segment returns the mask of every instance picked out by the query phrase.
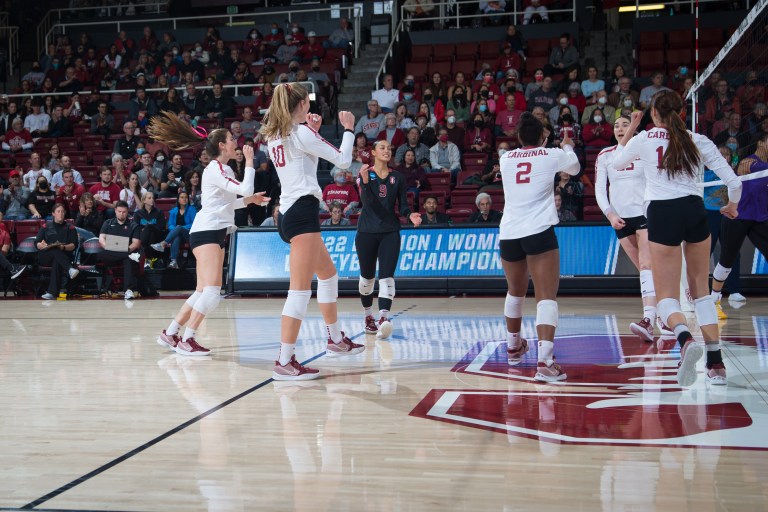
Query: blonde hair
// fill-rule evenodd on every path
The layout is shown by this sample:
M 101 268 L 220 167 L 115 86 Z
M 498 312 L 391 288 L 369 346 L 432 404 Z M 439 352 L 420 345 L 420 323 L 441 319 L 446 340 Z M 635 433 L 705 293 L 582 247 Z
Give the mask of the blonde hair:
M 297 83 L 281 83 L 275 87 L 271 103 L 269 108 L 263 119 L 261 128 L 259 132 L 266 140 L 270 140 L 285 137 L 290 135 L 293 125 L 293 112 L 302 100 L 306 99 L 308 95 L 307 89 L 303 86 Z

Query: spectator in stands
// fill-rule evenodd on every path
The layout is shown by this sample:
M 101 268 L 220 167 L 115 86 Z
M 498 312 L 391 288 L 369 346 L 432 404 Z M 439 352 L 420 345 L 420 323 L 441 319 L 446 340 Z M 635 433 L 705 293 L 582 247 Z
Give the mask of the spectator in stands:
M 154 167 L 152 155 L 145 153 L 140 156 L 140 162 L 141 166 L 134 172 L 137 176 L 140 187 L 146 190 L 156 192 L 156 193 L 160 191 L 160 183 L 162 179 L 163 169 Z
M 102 213 L 107 219 L 115 217 L 115 205 L 119 198 L 121 187 L 113 182 L 113 174 L 111 168 L 102 165 L 100 175 L 100 182 L 93 185 L 88 191 L 93 195 L 97 210 Z
M 577 217 L 571 210 L 563 208 L 562 194 L 560 190 L 555 190 L 554 194 L 554 198 L 555 206 L 557 211 L 559 222 L 577 222 Z
M 745 72 L 745 82 L 737 88 L 735 96 L 739 101 L 743 112 L 751 112 L 757 103 L 763 103 L 766 101 L 765 86 L 759 84 L 756 71 L 750 69 Z
M 353 148 L 353 157 L 363 165 L 372 165 L 373 161 L 368 139 L 364 132 L 359 132 L 355 134 L 355 140 Z
M 569 107 L 572 114 L 575 119 L 578 119 L 578 106 L 574 104 L 569 103 L 569 98 L 568 93 L 560 92 L 556 100 L 556 108 L 551 108 L 548 113 L 549 120 L 552 125 L 556 125 L 558 123 L 558 119 L 560 115 L 560 111 L 565 107 Z M 579 87 L 577 83 L 574 87 Z M 578 90 L 579 97 L 581 95 Z
M 141 208 L 141 199 L 147 191 L 140 186 L 138 176 L 133 172 L 128 178 L 119 196 L 120 200 L 126 203 L 128 207 L 129 215 L 133 215 L 136 210 Z
M 584 124 L 583 137 L 583 141 L 587 150 L 592 149 L 602 149 L 611 145 L 611 140 L 613 132 L 612 126 L 603 110 L 599 108 L 595 108 L 592 112 L 588 122 Z
M 497 210 L 492 209 L 492 198 L 488 193 L 482 192 L 477 195 L 475 201 L 478 211 L 472 213 L 468 220 L 469 223 L 483 223 L 498 224 L 501 220 L 502 216 L 502 212 Z
M 51 220 L 53 209 L 56 202 L 56 193 L 50 187 L 48 179 L 42 175 L 37 178 L 35 187 L 30 193 L 27 203 L 27 207 L 31 214 L 31 218 L 36 219 Z
M 123 136 L 115 141 L 112 153 L 121 155 L 125 159 L 131 159 L 136 153 L 136 149 L 139 139 L 134 135 L 135 127 L 132 121 L 126 121 L 123 125 Z
M 172 59 L 174 48 L 178 53 L 182 47 L 176 40 L 174 35 L 169 32 L 165 32 L 162 37 L 162 41 L 158 47 L 158 55 L 164 56 L 168 53 Z
M 406 180 L 407 191 L 414 193 L 415 199 L 415 203 L 418 204 L 419 195 L 424 190 L 429 190 L 429 184 L 425 169 L 420 163 L 415 151 L 410 147 L 403 145 L 407 149 L 403 152 L 401 162 L 395 169 L 402 173 Z
M 457 145 L 450 141 L 449 142 L 448 131 L 445 127 L 441 127 L 438 133 L 438 143 L 433 146 L 430 150 L 430 164 L 432 168 L 432 172 L 451 172 L 452 183 L 455 183 L 459 172 L 461 171 L 460 162 L 460 151 Z
M 198 170 L 192 169 L 187 172 L 184 178 L 184 183 L 183 190 L 187 195 L 189 199 L 189 204 L 195 207 L 198 212 L 201 207 L 201 172 Z
M 449 116 L 448 112 L 452 112 L 455 119 L 453 123 L 462 123 L 468 121 L 470 114 L 470 102 L 469 102 L 466 90 L 458 86 L 454 89 L 452 98 L 448 102 L 446 106 L 446 121 Z
M 750 115 L 748 115 L 746 119 L 749 133 L 753 139 L 757 136 L 762 122 L 768 115 L 768 109 L 765 103 L 756 103 Z
M 11 248 L 12 244 L 10 235 L 6 229 L 4 224 L 0 223 L 0 269 L 6 272 L 9 276 L 11 280 L 15 280 L 26 270 L 27 266 L 25 265 L 15 265 L 10 263 L 7 258 Z M 0 191 L 2 188 L 0 185 Z
M 67 155 L 65 155 L 60 158 L 60 170 L 53 175 L 50 183 L 54 191 L 58 192 L 59 188 L 65 185 L 64 177 L 64 173 L 68 171 L 72 172 L 74 183 L 81 185 L 86 185 L 80 172 L 72 168 L 71 158 Z
M 279 223 L 279 207 L 281 206 L 277 203 L 272 206 L 272 212 L 271 216 L 265 219 L 260 225 L 262 227 L 277 227 Z
M 0 141 L 6 141 L 5 134 L 12 129 L 12 124 L 15 119 L 19 119 L 21 122 L 20 126 L 23 126 L 23 119 L 21 115 L 18 111 L 18 107 L 16 101 L 9 101 L 7 97 L 4 94 L 0 99 L 0 105 L 5 106 L 0 117 Z
M 410 26 L 410 30 L 417 31 L 432 29 L 434 21 L 424 19 L 435 16 L 435 3 L 430 0 L 406 0 L 402 7 L 408 14 L 408 23 Z
M 152 117 L 158 113 L 157 105 L 154 100 L 148 96 L 144 87 L 138 86 L 136 90 L 136 97 L 132 99 L 130 103 L 129 118 L 137 128 L 144 130 Z M 133 156 L 124 156 L 124 158 L 129 158 Z
M 117 48 L 118 53 L 121 55 L 124 61 L 129 61 L 134 58 L 134 54 L 136 53 L 136 44 L 134 40 L 130 38 L 125 30 L 121 30 L 118 34 L 118 36 L 114 43 Z
M 706 101 L 704 111 L 704 118 L 710 127 L 717 121 L 721 119 L 725 112 L 733 112 L 741 114 L 741 104 L 739 98 L 733 95 L 730 90 L 726 80 L 721 79 L 717 81 L 715 88 L 715 93 Z M 712 135 L 716 135 L 713 129 Z
M 596 103 L 598 98 L 597 93 L 601 91 L 605 93 L 605 81 L 598 79 L 598 70 L 596 66 L 592 65 L 587 68 L 587 79 L 581 82 L 581 89 L 582 93 L 586 99 L 589 106 Z
M 187 113 L 193 120 L 198 121 L 205 113 L 205 100 L 198 92 L 194 84 L 187 84 L 185 90 L 186 94 L 182 101 Z
M 189 233 L 197 211 L 196 207 L 189 202 L 189 197 L 187 193 L 183 191 L 178 194 L 175 207 L 170 210 L 168 218 L 168 233 L 163 241 L 151 245 L 152 249 L 160 253 L 164 253 L 166 249 L 170 247 L 170 261 L 168 265 L 168 269 L 179 269 L 178 258 L 181 243 L 189 243 Z
M 107 108 L 108 104 L 104 101 L 99 101 L 97 114 L 91 117 L 91 125 L 90 134 L 108 136 L 113 132 L 114 120 L 112 114 L 109 114 Z
M 329 208 L 330 214 L 330 218 L 324 220 L 321 224 L 323 226 L 347 226 L 351 225 L 350 220 L 343 216 L 343 206 L 336 202 L 332 202 Z
M 531 3 L 524 9 L 523 24 L 524 25 L 542 23 L 547 23 L 549 20 L 547 8 L 541 4 L 540 0 L 531 0 Z
M 73 134 L 73 130 L 67 118 L 63 116 L 63 107 L 60 105 L 56 105 L 53 110 L 53 114 L 49 123 L 48 132 L 48 137 L 71 137 Z
M 41 296 L 46 300 L 54 300 L 59 294 L 62 270 L 67 273 L 70 280 L 76 278 L 79 272 L 73 265 L 73 255 L 77 245 L 77 234 L 74 227 L 69 225 L 65 222 L 66 207 L 62 204 L 57 204 L 53 212 L 52 222 L 48 222 L 38 233 L 35 239 L 35 244 L 38 250 L 38 261 L 40 265 L 51 268 L 49 283 L 46 293 Z
M 30 195 L 30 190 L 22 184 L 21 173 L 15 169 L 10 171 L 9 176 L 9 186 L 2 192 L 5 205 L 5 210 L 3 216 L 4 220 L 25 220 L 30 217 L 30 213 L 26 206 Z
M 260 127 L 260 123 L 253 118 L 253 108 L 247 105 L 243 110 L 242 119 L 240 122 L 240 126 L 243 136 L 247 139 L 253 139 L 256 135 Z
M 650 104 L 651 98 L 657 93 L 663 90 L 669 90 L 669 88 L 663 85 L 664 81 L 664 74 L 661 72 L 656 72 L 651 76 L 652 83 L 640 91 L 639 102 L 642 109 L 647 109 Z
M 555 185 L 555 192 L 560 193 L 562 200 L 562 205 L 563 209 L 570 211 L 576 219 L 580 218 L 580 213 L 583 206 L 583 194 L 584 186 L 580 179 L 565 172 L 560 172 L 556 178 Z
M 354 42 L 354 31 L 348 19 L 344 17 L 339 20 L 339 27 L 330 34 L 327 40 L 322 43 L 325 48 L 346 48 Z
M 374 99 L 370 99 L 367 104 L 368 114 L 359 119 L 355 127 L 355 133 L 364 133 L 368 141 L 374 141 L 383 127 L 384 125 L 384 115 L 380 108 L 378 100 Z
M 479 112 L 487 122 L 493 122 L 496 110 L 496 103 L 494 99 L 488 97 L 488 90 L 483 86 L 480 90 L 476 100 L 470 107 L 470 117 L 474 117 Z
M 265 82 L 258 95 L 254 106 L 258 110 L 264 110 L 268 109 L 271 104 L 272 99 L 274 90 L 273 84 L 269 82 Z
M 177 71 L 182 75 L 191 72 L 193 76 L 193 82 L 201 81 L 204 77 L 204 65 L 197 60 L 192 58 L 190 51 L 183 51 L 181 61 L 176 66 Z
M 78 78 L 76 74 L 76 70 L 74 66 L 68 66 L 65 71 L 64 79 L 57 84 L 56 85 L 56 92 L 70 92 L 70 93 L 82 90 L 83 84 Z
M 616 64 L 612 72 L 611 76 L 606 85 L 606 91 L 609 92 L 609 96 L 614 93 L 619 92 L 620 87 L 620 83 L 623 78 L 629 79 L 631 87 L 631 80 L 628 76 L 624 67 L 620 64 Z
M 561 74 L 569 67 L 579 64 L 579 51 L 572 45 L 570 33 L 563 33 L 559 39 L 559 46 L 553 48 L 550 54 L 548 65 L 544 69 L 544 73 L 549 76 L 556 74 Z
M 397 167 L 402 164 L 405 153 L 409 150 L 413 151 L 416 165 L 420 165 L 424 160 L 429 161 L 430 153 L 429 147 L 419 142 L 419 138 L 421 133 L 418 127 L 415 126 L 408 129 L 405 143 L 398 147 L 395 153 L 394 159 L 394 163 Z
M 78 212 L 75 221 L 75 227 L 81 240 L 87 240 L 96 237 L 96 233 L 99 233 L 104 220 L 103 216 L 94 206 L 94 197 L 90 192 L 86 192 L 81 195 L 78 207 Z
M 297 54 L 303 62 L 308 63 L 316 59 L 321 60 L 326 56 L 326 49 L 317 40 L 315 31 L 310 31 L 307 35 L 307 40 L 302 43 L 298 50 Z
M 522 68 L 522 60 L 519 54 L 513 51 L 512 45 L 509 43 L 504 43 L 502 53 L 497 60 L 495 68 L 496 68 L 496 79 L 499 80 L 505 76 L 508 70 L 513 69 L 517 71 Z
M 216 82 L 213 86 L 212 91 L 212 95 L 206 103 L 205 109 L 207 113 L 206 116 L 210 119 L 217 119 L 219 126 L 222 126 L 224 118 L 234 117 L 235 107 L 233 99 L 229 96 L 224 94 L 222 84 L 221 82 Z
M 152 249 L 152 245 L 164 239 L 166 232 L 166 220 L 162 211 L 155 206 L 155 199 L 156 195 L 152 191 L 148 191 L 141 197 L 141 208 L 136 211 L 133 218 L 133 222 L 137 225 L 137 231 L 136 236 L 140 239 L 142 247 L 146 249 Z
M 394 113 L 389 113 L 385 115 L 385 124 L 382 130 L 377 135 L 376 140 L 387 140 L 393 147 L 398 147 L 406 142 L 405 134 L 397 126 L 397 119 Z
M 31 101 L 32 113 L 26 116 L 24 120 L 24 128 L 29 131 L 33 139 L 46 136 L 48 131 L 51 116 L 41 111 L 43 102 L 38 96 Z
M 598 109 L 602 110 L 606 120 L 610 119 L 614 119 L 615 113 L 614 107 L 610 106 L 607 101 L 607 95 L 605 91 L 598 91 L 596 102 L 592 105 L 587 106 L 584 110 L 581 118 L 582 124 L 586 124 L 591 117 L 594 110 Z
M 467 152 L 476 152 L 489 153 L 493 151 L 493 135 L 491 130 L 481 112 L 476 112 L 467 129 L 465 135 L 464 147 Z
M 433 113 L 432 109 L 429 103 L 422 101 L 419 105 L 418 111 L 414 117 L 414 126 L 418 126 L 418 121 L 416 118 L 419 116 L 424 116 L 426 120 L 426 126 L 433 129 L 439 124 L 435 113 Z M 442 118 L 443 116 L 443 123 L 445 115 L 443 108 Z M 429 93 L 429 90 L 425 91 Z M 421 126 L 420 129 L 424 129 Z
M 60 171 L 63 181 L 63 185 L 58 188 L 56 195 L 56 202 L 64 205 L 66 209 L 66 218 L 70 219 L 74 219 L 78 213 L 81 196 L 86 193 L 84 185 L 76 182 L 74 177 L 73 170 L 71 168 Z
M 161 183 L 161 191 L 159 197 L 164 198 L 177 198 L 179 190 L 182 186 L 182 181 L 183 177 L 189 169 L 183 166 L 183 160 L 181 155 L 176 153 L 171 156 L 171 166 L 164 172 Z
M 631 108 L 634 106 L 639 104 L 639 93 L 631 88 L 632 80 L 628 77 L 624 76 L 618 79 L 617 90 L 608 95 L 607 104 L 613 107 L 617 110 L 624 108 Z
M 521 32 L 517 29 L 515 25 L 511 24 L 507 27 L 504 38 L 499 46 L 501 50 L 505 44 L 509 44 L 511 47 L 513 52 L 519 55 L 521 59 L 525 60 L 526 58 L 527 41 Z
M 422 221 L 422 225 L 428 224 L 432 225 L 439 224 L 452 224 L 452 219 L 447 214 L 437 211 L 438 207 L 438 202 L 436 196 L 431 195 L 427 192 L 425 192 L 423 200 L 422 209 L 425 213 L 421 214 Z
M 383 87 L 373 92 L 371 98 L 376 101 L 379 107 L 383 113 L 393 112 L 395 104 L 399 101 L 400 90 L 394 88 L 394 80 L 392 74 L 386 74 L 383 79 Z
M 415 127 L 415 123 L 405 103 L 398 103 L 395 109 L 394 114 L 396 121 L 396 127 L 401 130 L 405 133 L 409 128 Z M 394 145 L 394 147 L 398 147 L 398 145 Z
M 173 61 L 173 53 L 169 51 L 163 54 L 162 62 L 161 62 L 156 66 L 154 71 L 155 79 L 159 80 L 161 76 L 164 76 L 167 80 L 169 84 L 174 85 L 179 81 L 178 71 L 176 65 Z
M 263 42 L 263 35 L 256 27 L 249 30 L 242 47 L 245 54 L 254 55 L 256 61 L 258 60 Z
M 539 68 L 534 71 L 533 80 L 526 85 L 525 92 L 525 97 L 526 101 L 530 101 L 530 98 L 534 91 L 540 89 L 543 82 L 545 76 L 543 69 Z
M 532 92 L 527 99 L 528 104 L 528 108 L 532 110 L 533 108 L 538 106 L 543 108 L 547 112 L 555 106 L 556 102 L 557 94 L 552 88 L 553 81 L 550 76 L 545 76 L 542 81 L 540 88 Z
M 61 155 L 60 148 L 58 144 L 52 144 L 48 150 L 48 154 L 44 161 L 44 167 L 48 169 L 53 174 L 61 169 L 60 159 Z
M 524 93 L 524 87 L 519 82 L 519 72 L 513 69 L 509 69 L 506 74 L 501 89 L 501 94 L 505 96 L 506 94 L 511 93 L 515 95 L 516 102 L 519 110 L 523 111 L 527 110 L 527 106 Z
M 160 44 L 154 32 L 150 26 L 144 26 L 143 29 L 142 36 L 138 42 L 138 49 L 150 55 L 154 55 L 158 50 L 159 44 Z
M 39 61 L 34 61 L 29 72 L 22 76 L 22 80 L 27 80 L 32 84 L 34 88 L 40 87 L 45 77 L 45 73 L 40 64 Z
M 736 139 L 738 145 L 737 149 L 747 148 L 751 141 L 748 131 L 743 130 L 742 123 L 742 118 L 740 114 L 734 111 L 730 115 L 727 126 L 723 130 L 718 133 L 713 132 L 713 141 L 716 146 L 720 146 L 725 145 L 728 139 L 732 137 Z M 732 148 L 730 148 L 732 152 L 736 151 Z
M 465 150 L 465 137 L 466 133 L 465 129 L 457 124 L 461 121 L 453 109 L 449 108 L 446 112 L 445 125 L 443 128 L 445 128 L 450 142 L 456 145 L 458 149 L 462 152 Z
M 523 111 L 516 108 L 516 97 L 514 93 L 508 93 L 505 97 L 505 103 L 503 109 L 496 114 L 495 133 L 496 136 L 517 137 L 517 127 Z
M 121 67 L 122 61 L 122 57 L 119 53 L 116 45 L 112 44 L 109 49 L 108 53 L 104 57 L 103 59 L 106 64 L 107 68 L 116 73 L 118 72 Z
M 169 111 L 178 114 L 182 109 L 186 110 L 183 101 L 179 97 L 177 91 L 174 87 L 169 87 L 165 92 L 163 98 L 158 107 L 158 111 Z
M 42 160 L 38 152 L 33 152 L 28 159 L 30 166 L 23 179 L 25 184 L 29 190 L 34 190 L 38 180 L 41 176 L 45 177 L 47 182 L 52 181 L 52 173 L 47 169 L 42 166 Z
M 470 85 L 466 81 L 465 74 L 461 71 L 457 71 L 454 75 L 454 79 L 453 84 L 448 89 L 448 93 L 447 97 L 448 101 L 452 100 L 458 88 L 463 95 L 466 103 L 468 105 L 472 98 L 472 89 Z
M 137 235 L 137 226 L 128 220 L 128 208 L 124 201 L 118 201 L 115 205 L 115 218 L 107 220 L 103 224 L 99 237 L 99 243 L 104 250 L 98 254 L 98 259 L 108 265 L 123 264 L 123 280 L 124 298 L 129 301 L 135 298 L 132 290 L 135 286 L 135 278 L 139 270 L 138 263 L 140 259 L 139 250 L 141 246 L 141 242 Z M 124 237 L 128 239 L 128 251 L 118 251 L 107 249 L 107 235 L 114 237 Z
M 413 85 L 405 84 L 401 91 L 402 100 L 396 103 L 393 113 L 397 107 L 402 106 L 405 108 L 405 112 L 414 115 L 418 112 L 419 106 L 420 104 L 416 96 Z
M 560 114 L 553 128 L 555 140 L 555 144 L 559 145 L 560 141 L 564 139 L 566 135 L 574 142 L 574 150 L 577 154 L 581 151 L 583 157 L 583 143 L 581 135 L 582 127 L 578 122 L 578 118 L 574 117 L 570 109 L 570 105 L 558 108 Z
M 298 45 L 294 43 L 294 37 L 290 34 L 286 34 L 283 43 L 278 47 L 275 53 L 276 58 L 278 63 L 286 64 L 293 61 L 295 57 L 297 59 Z
M 345 216 L 348 216 L 359 211 L 360 199 L 356 186 L 353 184 L 352 175 L 349 171 L 336 173 L 333 183 L 326 185 L 323 191 L 323 199 L 320 203 L 320 207 L 321 211 L 330 211 L 330 205 L 334 203 L 338 204 L 342 209 Z

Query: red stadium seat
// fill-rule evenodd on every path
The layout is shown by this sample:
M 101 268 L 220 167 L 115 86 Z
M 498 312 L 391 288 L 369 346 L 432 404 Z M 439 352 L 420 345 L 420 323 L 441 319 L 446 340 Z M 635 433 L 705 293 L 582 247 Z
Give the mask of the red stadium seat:
M 431 192 L 443 192 L 450 195 L 451 181 L 451 172 L 441 172 L 439 173 L 431 173 L 427 174 L 427 180 L 429 184 Z
M 549 41 L 548 39 L 533 39 L 528 41 L 527 49 L 528 57 L 548 57 L 550 52 Z
M 465 43 L 461 43 L 456 47 L 455 56 L 456 60 L 463 59 L 470 59 L 475 60 L 477 56 L 478 51 L 478 47 L 476 43 L 470 42 Z
M 452 44 L 442 44 L 433 46 L 433 51 L 432 62 L 447 61 L 452 61 L 455 55 L 455 46 Z
M 410 62 L 430 62 L 432 55 L 432 45 L 414 45 L 411 49 L 411 55 Z
M 428 74 L 430 76 L 436 72 L 440 73 L 443 78 L 443 80 L 447 80 L 451 75 L 451 71 L 452 61 L 441 61 L 439 62 L 433 62 L 429 64 L 428 69 L 429 69 Z
M 656 71 L 664 69 L 665 59 L 665 52 L 661 50 L 638 51 L 638 73 L 640 76 L 649 75 Z
M 453 62 L 452 69 L 452 75 L 455 76 L 459 72 L 464 73 L 465 77 L 474 77 L 477 68 L 476 61 L 474 57 L 470 58 L 458 59 Z
M 475 201 L 478 191 L 475 189 L 454 189 L 451 193 L 451 208 L 475 208 Z
M 451 208 L 445 212 L 450 216 L 454 223 L 461 223 L 466 222 L 472 214 L 473 210 L 466 208 Z
M 490 60 L 494 61 L 498 58 L 501 53 L 499 43 L 496 39 L 491 41 L 483 41 L 478 44 L 478 52 L 480 60 Z
M 693 32 L 690 30 L 674 30 L 669 32 L 667 37 L 668 41 L 668 49 L 680 49 L 685 48 L 690 49 L 693 45 Z
M 638 46 L 639 50 L 661 50 L 665 48 L 664 32 L 660 31 L 650 31 L 648 32 L 641 32 L 639 35 Z
M 486 166 L 488 159 L 488 153 L 465 153 L 462 157 L 462 167 L 467 166 Z

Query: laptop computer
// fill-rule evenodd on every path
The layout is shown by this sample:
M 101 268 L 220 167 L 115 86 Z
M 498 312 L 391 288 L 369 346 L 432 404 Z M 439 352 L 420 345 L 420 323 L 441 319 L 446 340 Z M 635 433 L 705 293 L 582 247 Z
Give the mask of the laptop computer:
M 106 234 L 105 237 L 105 250 L 107 251 L 129 253 L 129 237 L 113 235 Z

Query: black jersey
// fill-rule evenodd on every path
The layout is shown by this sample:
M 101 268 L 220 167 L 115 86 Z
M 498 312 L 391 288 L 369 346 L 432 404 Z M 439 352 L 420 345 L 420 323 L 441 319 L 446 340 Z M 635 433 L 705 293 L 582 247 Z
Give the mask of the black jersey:
M 369 181 L 367 185 L 363 183 L 361 178 L 357 177 L 357 183 L 363 207 L 356 227 L 359 232 L 374 233 L 384 233 L 400 230 L 400 221 L 397 214 L 407 217 L 412 213 L 407 202 L 407 192 L 406 179 L 403 174 L 397 171 L 390 171 L 386 178 L 382 179 L 377 176 L 374 171 L 369 170 Z M 397 204 L 399 210 L 395 209 Z

